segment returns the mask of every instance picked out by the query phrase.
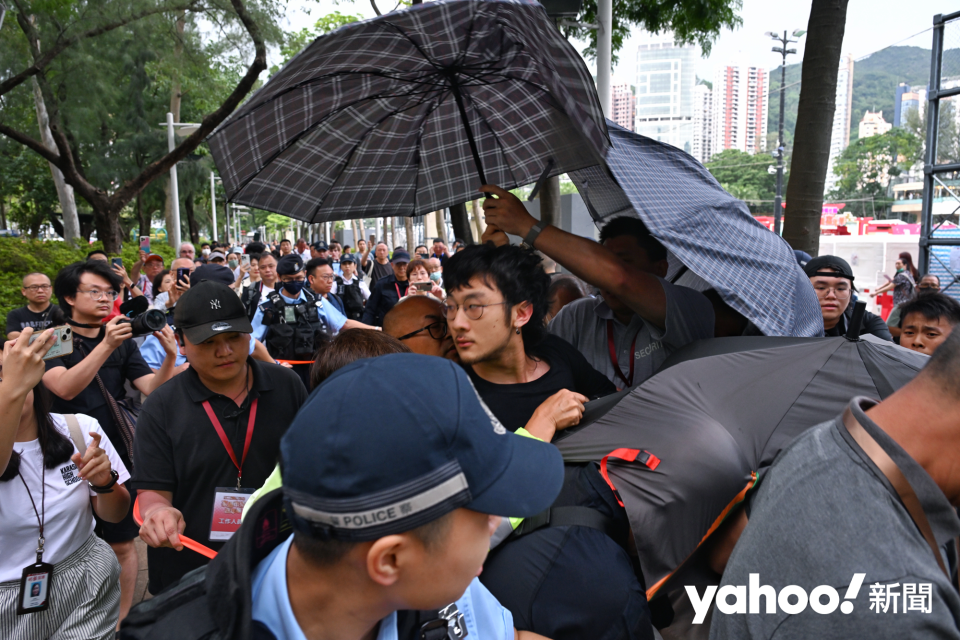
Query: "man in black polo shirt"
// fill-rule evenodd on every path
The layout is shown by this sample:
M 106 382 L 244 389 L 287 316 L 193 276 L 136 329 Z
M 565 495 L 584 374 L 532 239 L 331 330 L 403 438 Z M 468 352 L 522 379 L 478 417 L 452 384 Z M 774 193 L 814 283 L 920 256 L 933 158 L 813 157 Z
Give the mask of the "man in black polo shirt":
M 279 441 L 308 394 L 296 373 L 279 365 L 257 362 L 248 356 L 252 328 L 243 306 L 232 289 L 221 283 L 204 281 L 185 292 L 176 306 L 175 319 L 180 350 L 191 366 L 155 393 L 144 406 L 139 418 L 134 454 L 135 468 L 133 483 L 142 491 L 139 507 L 144 521 L 139 534 L 149 546 L 150 591 L 155 594 L 191 570 L 207 563 L 207 559 L 194 551 L 184 550 L 180 534 L 218 551 L 239 525 L 239 514 L 247 495 L 262 485 L 273 470 L 279 453 Z
M 26 306 L 12 310 L 7 314 L 6 327 L 7 340 L 15 340 L 25 327 L 32 327 L 36 334 L 52 325 L 64 324 L 63 312 L 55 305 L 50 302 L 52 287 L 50 280 L 46 275 L 34 272 L 23 277 L 21 293 L 28 302 Z

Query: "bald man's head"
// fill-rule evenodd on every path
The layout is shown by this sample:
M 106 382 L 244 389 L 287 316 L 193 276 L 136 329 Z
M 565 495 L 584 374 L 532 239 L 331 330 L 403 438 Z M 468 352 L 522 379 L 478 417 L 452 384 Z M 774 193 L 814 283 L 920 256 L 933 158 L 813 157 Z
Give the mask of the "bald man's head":
M 459 363 L 459 358 L 451 336 L 447 330 L 446 322 L 442 315 L 440 301 L 426 296 L 409 296 L 397 303 L 386 315 L 383 322 L 383 332 L 398 339 L 403 338 L 402 342 L 415 353 L 448 358 Z

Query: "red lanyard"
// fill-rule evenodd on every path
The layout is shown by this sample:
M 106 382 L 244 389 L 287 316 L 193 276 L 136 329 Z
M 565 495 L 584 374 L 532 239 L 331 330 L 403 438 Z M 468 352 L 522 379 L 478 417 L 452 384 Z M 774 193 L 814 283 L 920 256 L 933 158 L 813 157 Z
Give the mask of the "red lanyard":
M 398 283 L 395 282 L 395 288 L 398 295 L 398 300 L 403 297 L 400 292 L 399 288 Z M 407 288 L 408 290 L 409 286 L 409 284 Z
M 242 473 L 242 468 L 250 446 L 254 430 L 258 399 L 254 399 L 251 404 L 242 457 L 239 464 L 235 455 L 233 448 L 211 406 L 209 401 L 204 401 L 203 406 L 208 416 L 223 444 L 233 463 L 238 468 L 237 483 L 237 488 L 239 490 Z
M 636 342 L 639 331 L 635 334 L 630 351 L 629 378 L 625 377 L 622 372 L 618 363 L 613 335 L 614 331 L 613 320 L 607 319 L 607 335 L 609 355 L 614 369 L 617 375 L 625 384 L 624 388 L 632 386 L 633 377 L 634 377 L 635 352 Z

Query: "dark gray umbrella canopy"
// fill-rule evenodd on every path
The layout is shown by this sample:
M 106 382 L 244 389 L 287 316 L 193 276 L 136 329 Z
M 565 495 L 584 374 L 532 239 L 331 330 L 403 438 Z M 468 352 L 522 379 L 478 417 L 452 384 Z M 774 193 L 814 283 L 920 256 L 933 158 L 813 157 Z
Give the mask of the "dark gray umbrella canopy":
M 579 54 L 562 36 L 539 3 L 513 0 L 438 0 L 347 26 L 316 39 L 215 130 L 208 141 L 230 201 L 313 222 L 374 216 L 415 215 L 477 198 L 482 177 L 507 189 L 536 181 L 552 158 L 556 174 L 600 163 L 610 142 L 591 76 Z
M 654 470 L 638 463 L 608 459 L 608 475 L 624 503 L 634 535 L 650 597 L 697 548 L 720 517 L 789 442 L 804 430 L 837 416 L 852 397 L 860 395 L 883 399 L 910 380 L 924 365 L 928 357 L 871 337 L 855 343 L 844 338 L 723 338 L 695 343 L 675 354 L 663 370 L 627 395 L 602 417 L 556 443 L 567 461 L 598 461 L 617 448 L 646 450 L 661 459 Z

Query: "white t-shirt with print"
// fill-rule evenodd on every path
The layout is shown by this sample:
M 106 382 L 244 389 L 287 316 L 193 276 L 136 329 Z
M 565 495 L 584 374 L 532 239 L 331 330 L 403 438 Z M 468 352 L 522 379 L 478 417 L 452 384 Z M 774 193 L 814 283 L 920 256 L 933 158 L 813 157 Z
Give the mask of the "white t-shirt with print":
M 20 454 L 20 473 L 30 491 L 29 496 L 19 476 L 0 484 L 0 582 L 19 580 L 24 568 L 35 563 L 39 529 L 36 514 L 30 500 L 31 494 L 39 512 L 44 491 L 44 528 L 45 548 L 42 560 L 55 565 L 64 560 L 88 539 L 95 527 L 90 497 L 96 495 L 80 477 L 72 460 L 68 460 L 53 469 L 43 469 L 44 490 L 41 486 L 42 455 L 38 439 L 27 442 L 15 442 L 12 448 Z M 119 473 L 118 483 L 124 483 L 131 477 L 109 439 L 103 432 L 97 420 L 86 415 L 76 414 L 86 445 L 92 442 L 89 432 L 98 433 L 101 437 L 99 445 L 109 458 L 112 468 Z M 55 427 L 73 444 L 66 421 L 60 414 L 50 414 Z

